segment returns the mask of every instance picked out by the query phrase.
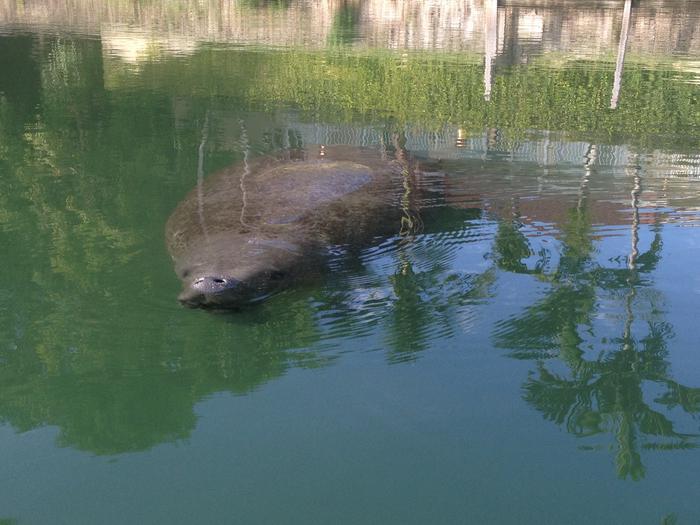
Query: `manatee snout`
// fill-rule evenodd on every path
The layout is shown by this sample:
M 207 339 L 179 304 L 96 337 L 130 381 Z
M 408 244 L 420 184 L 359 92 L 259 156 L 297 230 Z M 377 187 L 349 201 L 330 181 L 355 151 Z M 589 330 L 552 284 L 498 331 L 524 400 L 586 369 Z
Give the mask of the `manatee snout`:
M 178 298 L 180 302 L 184 305 L 192 307 L 202 307 L 222 305 L 246 294 L 246 286 L 238 280 L 229 276 L 210 275 L 195 278 L 187 283 Z
M 191 278 L 185 282 L 183 290 L 178 298 L 182 305 L 197 308 L 236 308 L 254 304 L 267 298 L 282 288 L 286 287 L 293 279 L 292 271 L 276 270 L 265 268 L 255 272 L 240 272 L 240 278 L 233 277 L 228 274 L 223 275 L 216 273 Z

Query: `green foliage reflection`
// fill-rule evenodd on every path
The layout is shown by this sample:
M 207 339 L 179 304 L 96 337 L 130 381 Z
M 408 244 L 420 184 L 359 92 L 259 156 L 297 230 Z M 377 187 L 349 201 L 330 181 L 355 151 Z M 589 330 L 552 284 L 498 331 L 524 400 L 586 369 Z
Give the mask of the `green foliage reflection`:
M 0 419 L 23 431 L 49 424 L 60 428 L 60 443 L 103 455 L 143 449 L 188 436 L 196 423 L 195 404 L 216 392 L 247 393 L 297 367 L 325 367 L 334 357 L 318 350 L 324 327 L 317 313 L 335 307 L 347 330 L 363 323 L 360 315 L 330 298 L 288 295 L 252 313 L 223 319 L 158 303 L 158 297 L 175 297 L 178 284 L 171 274 L 162 239 L 163 221 L 194 182 L 203 116 L 219 97 L 240 112 L 289 106 L 311 110 L 321 122 L 364 120 L 437 128 L 451 122 L 475 131 L 493 125 L 514 133 L 533 128 L 559 129 L 615 141 L 630 136 L 638 143 L 681 138 L 680 147 L 696 146 L 698 111 L 696 93 L 669 72 L 627 68 L 625 95 L 617 112 L 607 110 L 611 72 L 594 68 L 547 71 L 517 66 L 501 73 L 495 84 L 491 103 L 483 103 L 482 67 L 472 58 L 415 53 L 263 52 L 201 49 L 188 59 L 171 58 L 128 69 L 104 54 L 98 41 L 3 36 L 0 62 L 25 80 L 0 76 L 0 240 L 4 246 L 0 281 Z M 562 247 L 556 270 L 546 274 L 544 259 L 531 268 L 522 261 L 534 256 L 517 215 L 499 221 L 494 244 L 496 269 L 535 276 L 551 287 L 545 297 L 499 327 L 494 339 L 516 357 L 538 361 L 536 371 L 524 386 L 525 398 L 544 415 L 579 437 L 613 434 L 618 475 L 637 479 L 643 475 L 642 450 L 680 450 L 695 446 L 695 437 L 676 430 L 671 418 L 652 408 L 644 395 L 648 384 L 662 389 L 653 402 L 662 407 L 694 414 L 700 410 L 700 393 L 671 379 L 665 359 L 673 328 L 662 319 L 638 320 L 632 313 L 657 299 L 649 282 L 662 251 L 660 227 L 648 251 L 636 257 L 634 269 L 609 268 L 594 261 L 590 218 L 584 195 L 562 230 Z M 498 270 L 491 268 L 479 275 L 450 273 L 454 246 L 482 211 L 469 209 L 467 216 L 435 218 L 441 230 L 424 232 L 396 250 L 384 300 L 359 308 L 381 310 L 388 362 L 413 361 L 437 336 L 449 337 L 454 329 L 454 312 L 487 297 Z M 625 305 L 624 327 L 614 338 L 600 339 L 592 346 L 606 350 L 593 358 L 588 351 L 601 295 Z M 351 5 L 337 20 L 337 44 L 351 37 L 355 16 Z M 223 149 L 212 153 L 212 164 L 224 165 L 236 160 L 240 152 Z M 554 357 L 567 368 L 564 374 L 553 369 Z
M 182 190 L 176 183 L 182 175 L 195 172 L 197 136 L 184 130 L 175 131 L 171 103 L 161 95 L 114 96 L 103 90 L 100 42 L 56 39 L 42 42 L 22 37 L 3 39 L 0 56 L 3 63 L 24 62 L 28 80 L 23 90 L 14 89 L 7 75 L 0 79 L 0 174 L 5 190 L 0 196 L 0 239 L 4 247 L 0 277 L 0 418 L 22 432 L 45 424 L 59 427 L 59 443 L 100 454 L 112 454 L 142 449 L 188 436 L 196 422 L 195 403 L 214 392 L 244 393 L 284 373 L 289 366 L 322 366 L 326 360 L 310 352 L 292 350 L 309 347 L 318 337 L 306 303 L 288 303 L 283 312 L 263 308 L 253 319 L 244 315 L 228 323 L 184 314 L 175 304 L 167 307 L 153 303 L 157 290 L 168 289 L 174 298 L 177 284 L 170 274 L 153 273 L 152 265 L 168 267 L 162 235 L 163 219 L 192 182 L 186 181 Z M 150 306 L 134 308 L 134 303 L 150 302 Z
M 654 238 L 647 252 L 637 255 L 635 246 L 625 269 L 605 267 L 594 260 L 591 227 L 584 181 L 578 205 L 571 209 L 562 232 L 562 244 L 558 267 L 545 277 L 551 287 L 545 296 L 518 316 L 501 322 L 494 334 L 497 345 L 509 349 L 514 358 L 536 360 L 536 370 L 523 385 L 524 399 L 549 419 L 577 437 L 588 438 L 610 434 L 615 438 L 610 448 L 614 450 L 616 473 L 621 478 L 642 479 L 645 474 L 641 450 L 681 450 L 698 447 L 697 435 L 677 431 L 673 420 L 658 408 L 680 407 L 687 415 L 700 412 L 700 389 L 685 387 L 672 379 L 667 361 L 668 342 L 674 335 L 672 326 L 660 317 L 664 309 L 660 296 L 651 287 L 650 275 L 658 264 L 662 252 L 661 225 L 654 226 Z M 602 300 L 618 303 L 620 334 L 609 336 L 595 334 L 603 329 L 598 322 Z M 633 240 L 638 238 L 638 216 L 635 211 L 632 227 Z M 496 242 L 501 259 L 511 250 Z M 648 393 L 650 389 L 661 391 L 650 403 Z M 516 238 L 517 247 L 523 238 Z M 636 318 L 647 311 L 643 319 Z
M 203 49 L 185 61 L 174 59 L 145 63 L 139 72 L 126 74 L 117 60 L 111 60 L 106 65 L 109 89 L 125 89 L 136 84 L 175 96 L 196 93 L 237 99 L 252 107 L 267 109 L 294 107 L 308 111 L 327 122 L 346 122 L 390 117 L 399 123 L 438 129 L 449 123 L 478 133 L 487 128 L 498 128 L 506 133 L 517 135 L 531 129 L 563 130 L 573 135 L 600 142 L 624 141 L 657 147 L 667 145 L 697 147 L 696 131 L 700 128 L 700 100 L 691 78 L 670 69 L 649 69 L 643 64 L 628 63 L 625 70 L 623 96 L 618 110 L 610 110 L 609 103 L 613 74 L 605 63 L 583 62 L 563 68 L 550 67 L 545 58 L 525 66 L 510 66 L 497 74 L 489 104 L 483 100 L 483 67 L 480 57 L 422 52 L 395 54 L 384 51 L 288 51 L 279 50 L 267 53 Z M 338 27 L 345 27 L 353 15 L 341 12 Z M 340 34 L 351 34 L 344 29 Z

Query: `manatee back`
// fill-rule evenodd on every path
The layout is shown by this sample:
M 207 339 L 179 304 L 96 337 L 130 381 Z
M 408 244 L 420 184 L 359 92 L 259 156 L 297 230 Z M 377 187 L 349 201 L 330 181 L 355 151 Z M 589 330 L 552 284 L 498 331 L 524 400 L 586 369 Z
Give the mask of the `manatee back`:
M 169 250 L 174 258 L 193 247 L 198 247 L 221 232 L 247 237 L 271 238 L 284 236 L 302 243 L 306 237 L 312 242 L 351 242 L 377 220 L 377 214 L 390 209 L 395 196 L 397 168 L 394 162 L 384 160 L 375 151 L 338 147 L 327 152 L 323 157 L 299 161 L 262 157 L 247 164 L 239 164 L 226 169 L 206 179 L 181 202 L 168 220 L 166 234 Z
M 279 166 L 261 174 L 247 190 L 249 194 L 245 200 L 247 208 L 243 214 L 246 218 L 264 226 L 271 226 L 307 222 L 311 216 L 324 216 L 335 204 L 361 199 L 368 207 L 372 196 L 379 197 L 389 186 L 389 172 L 378 172 L 363 164 L 346 161 L 310 161 Z

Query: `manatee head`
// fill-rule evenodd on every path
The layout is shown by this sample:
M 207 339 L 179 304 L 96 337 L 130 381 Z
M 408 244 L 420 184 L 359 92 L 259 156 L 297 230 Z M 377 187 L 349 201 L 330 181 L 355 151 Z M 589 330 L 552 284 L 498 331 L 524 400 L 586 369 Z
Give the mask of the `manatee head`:
M 287 286 L 304 272 L 308 272 L 313 266 L 309 253 L 298 244 L 289 240 L 267 237 L 220 235 L 208 239 L 204 245 L 194 246 L 180 257 L 176 259 L 176 272 L 183 282 L 183 289 L 178 299 L 184 306 L 203 308 L 236 308 L 256 303 L 265 299 Z

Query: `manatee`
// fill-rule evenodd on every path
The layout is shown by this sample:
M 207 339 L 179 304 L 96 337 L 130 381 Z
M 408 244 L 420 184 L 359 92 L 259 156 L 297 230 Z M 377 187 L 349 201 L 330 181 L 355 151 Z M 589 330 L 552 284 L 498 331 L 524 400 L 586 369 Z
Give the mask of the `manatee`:
M 391 157 L 377 150 L 347 146 L 310 147 L 295 159 L 291 154 L 269 155 L 228 167 L 202 180 L 175 209 L 166 224 L 166 241 L 178 276 L 183 282 L 183 290 L 178 299 L 186 306 L 208 308 L 234 308 L 259 302 L 303 277 L 319 275 L 335 246 L 364 246 L 379 236 L 398 233 L 406 224 L 416 196 L 418 169 L 404 154 Z

